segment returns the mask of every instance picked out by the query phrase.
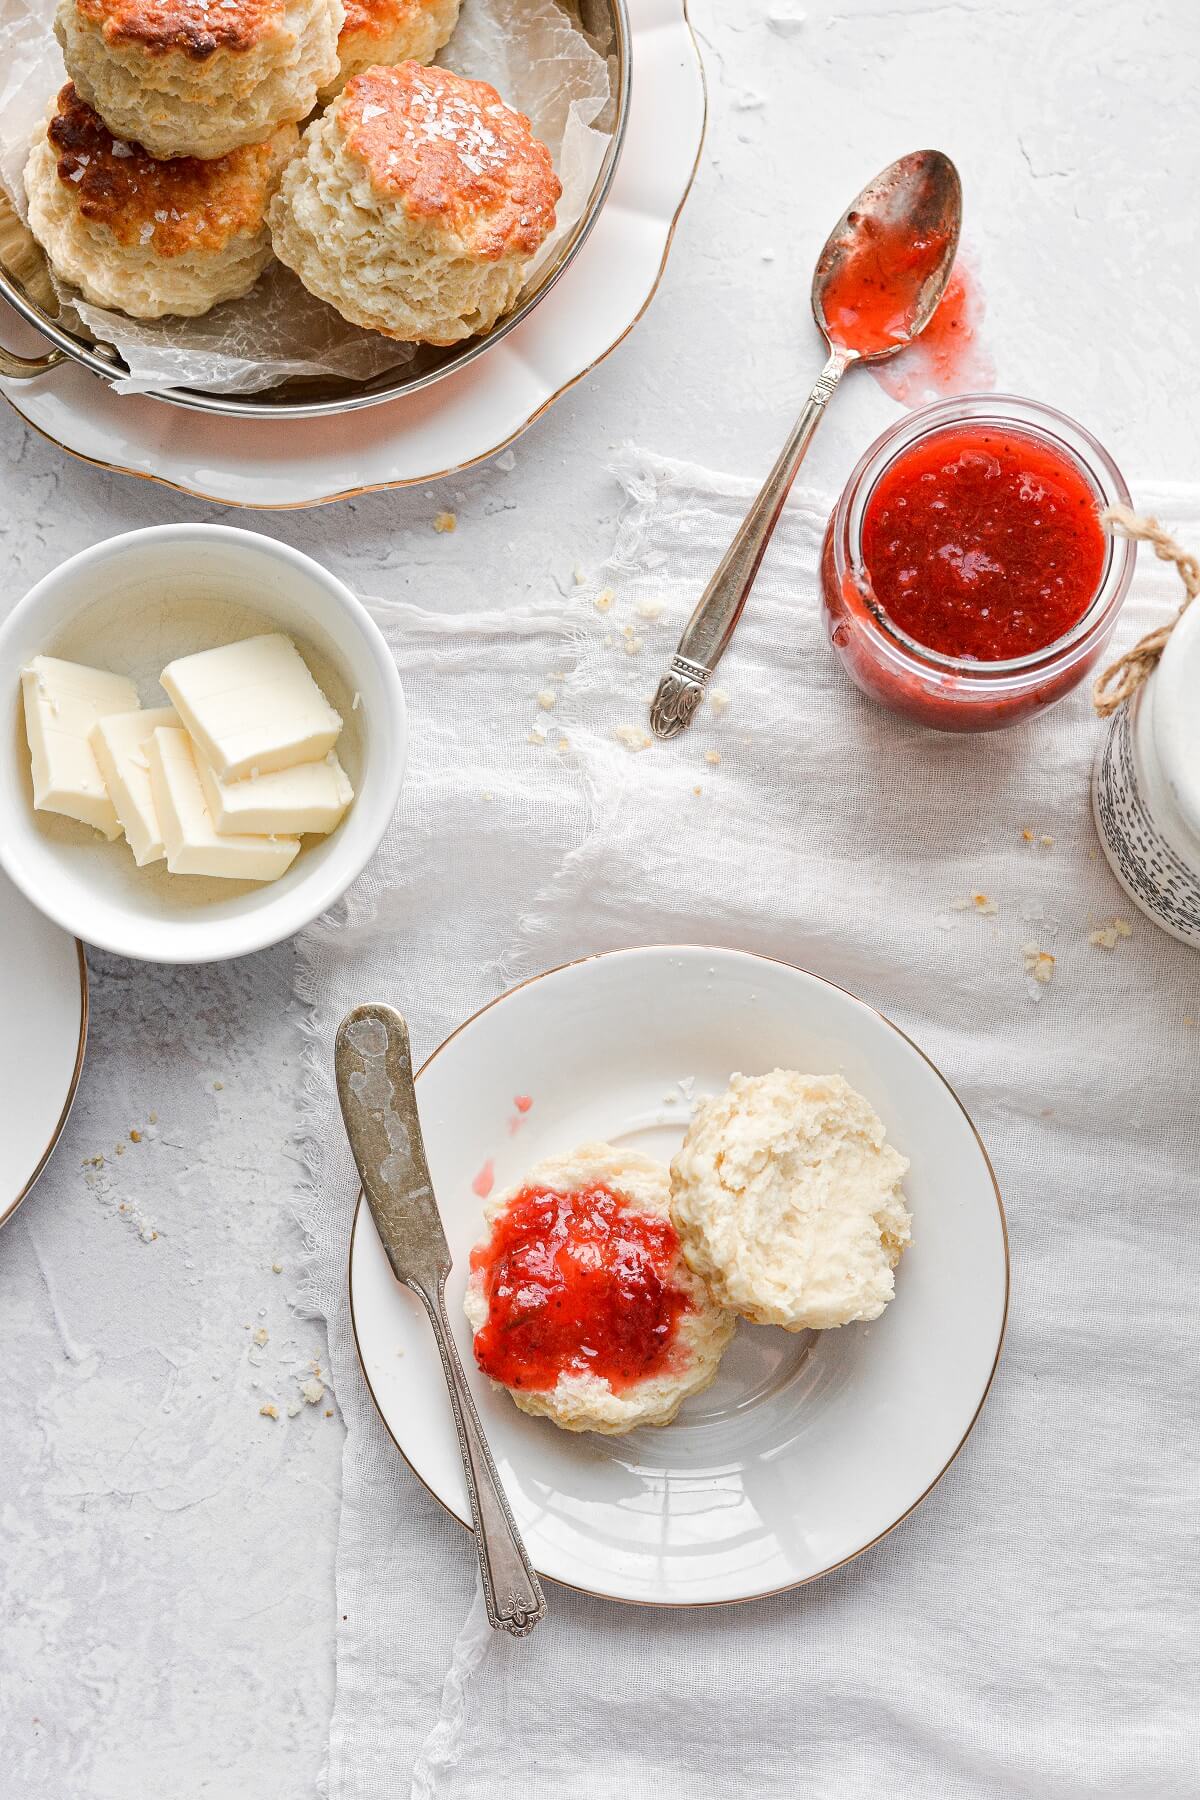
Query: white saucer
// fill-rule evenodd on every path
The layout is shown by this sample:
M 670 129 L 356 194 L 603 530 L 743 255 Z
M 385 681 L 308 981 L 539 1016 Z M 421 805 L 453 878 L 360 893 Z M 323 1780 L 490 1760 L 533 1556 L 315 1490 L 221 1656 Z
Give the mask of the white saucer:
M 706 120 L 703 72 L 683 0 L 630 0 L 632 95 L 626 139 L 608 198 L 586 243 L 553 289 L 524 322 L 468 367 L 409 397 L 335 417 L 281 422 L 208 416 L 138 395 L 122 396 L 84 369 L 66 365 L 31 383 L 0 381 L 0 392 L 38 432 L 79 458 L 116 472 L 136 475 L 218 503 L 269 509 L 310 506 L 371 491 L 423 482 L 471 465 L 502 449 L 611 351 L 634 326 L 655 293 L 698 159 Z M 4 309 L 4 342 L 19 353 L 36 356 L 45 344 Z
M 86 967 L 80 944 L 46 919 L 0 873 L 0 1090 L 3 1094 L 4 1127 L 0 1134 L 0 1226 L 12 1216 L 47 1162 L 67 1118 L 81 1072 L 86 1041 L 88 1000 Z
M 926 1495 L 956 1456 L 984 1401 L 999 1355 L 1007 1306 L 1008 1264 L 1004 1215 L 986 1151 L 954 1092 L 920 1050 L 880 1014 L 816 975 L 736 951 L 654 947 L 608 954 L 550 972 L 506 994 L 459 1029 L 423 1067 L 417 1082 L 426 1147 L 455 1266 L 446 1290 L 450 1316 L 502 1479 L 538 1572 L 601 1597 L 652 1604 L 699 1605 L 758 1598 L 827 1573 L 879 1540 Z M 481 1204 L 471 1184 L 490 1161 L 498 1188 L 516 1181 L 538 1159 L 597 1137 L 669 1158 L 686 1130 L 690 1096 L 722 1089 L 732 1071 L 761 1072 L 776 1066 L 842 1074 L 870 1100 L 912 1167 L 905 1186 L 914 1221 L 913 1244 L 898 1270 L 896 1299 L 878 1323 L 801 1336 L 742 1324 L 711 1389 L 686 1404 L 675 1425 L 618 1438 L 569 1434 L 522 1414 L 475 1369 L 462 1305 L 470 1249 L 481 1233 Z M 384 1423 L 419 1478 L 460 1522 L 469 1521 L 468 1502 L 438 1356 L 420 1303 L 394 1281 L 367 1209 L 359 1205 L 350 1254 L 351 1311 L 361 1362 Z M 526 1116 L 514 1109 L 516 1095 L 533 1097 Z

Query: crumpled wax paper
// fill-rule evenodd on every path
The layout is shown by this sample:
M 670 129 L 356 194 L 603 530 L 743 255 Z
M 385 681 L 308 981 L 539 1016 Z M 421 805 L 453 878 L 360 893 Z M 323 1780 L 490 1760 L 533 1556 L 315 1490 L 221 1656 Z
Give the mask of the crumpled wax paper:
M 87 303 L 65 284 L 56 284 L 69 327 L 78 321 L 94 339 L 115 346 L 131 372 L 114 386 L 122 393 L 180 386 L 227 393 L 255 392 L 290 377 L 339 375 L 362 381 L 411 360 L 416 348 L 350 324 L 312 295 L 282 265 L 272 264 L 246 298 L 223 303 L 201 318 L 142 321 Z M 535 274 L 581 217 L 607 148 L 609 134 L 596 123 L 605 120 L 611 103 L 610 67 L 553 0 L 465 0 L 456 32 L 437 60 L 446 69 L 492 82 L 504 98 L 529 116 L 536 135 L 549 146 L 563 186 L 556 229 L 530 269 Z M 66 77 L 51 26 L 52 6 L 37 0 L 0 0 L 0 182 L 24 222 L 26 210 L 22 173 L 31 142 Z

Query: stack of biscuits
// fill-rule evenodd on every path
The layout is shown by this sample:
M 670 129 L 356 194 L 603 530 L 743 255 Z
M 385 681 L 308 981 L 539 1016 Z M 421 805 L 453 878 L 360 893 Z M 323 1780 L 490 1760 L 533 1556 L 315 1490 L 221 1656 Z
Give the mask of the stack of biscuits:
M 548 150 L 491 86 L 427 65 L 454 32 L 460 0 L 269 0 L 58 0 L 55 28 L 70 79 L 51 103 L 24 170 L 30 227 L 58 276 L 92 302 L 140 318 L 198 314 L 249 291 L 275 255 L 348 320 L 398 339 L 448 344 L 487 330 L 516 301 L 529 261 L 553 229 L 560 188 Z

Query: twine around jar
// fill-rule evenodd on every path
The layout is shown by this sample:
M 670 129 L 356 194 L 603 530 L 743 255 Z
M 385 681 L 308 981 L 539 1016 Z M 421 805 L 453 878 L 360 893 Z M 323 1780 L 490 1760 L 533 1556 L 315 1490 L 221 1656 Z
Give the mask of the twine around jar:
M 1100 521 L 1117 535 L 1151 544 L 1157 557 L 1176 566 L 1185 589 L 1185 595 L 1174 618 L 1142 637 L 1135 646 L 1107 667 L 1093 684 L 1093 701 L 1096 712 L 1103 718 L 1108 717 L 1143 684 L 1158 663 L 1175 624 L 1200 591 L 1200 559 L 1183 549 L 1154 518 L 1136 514 L 1128 507 L 1113 505 L 1102 513 Z

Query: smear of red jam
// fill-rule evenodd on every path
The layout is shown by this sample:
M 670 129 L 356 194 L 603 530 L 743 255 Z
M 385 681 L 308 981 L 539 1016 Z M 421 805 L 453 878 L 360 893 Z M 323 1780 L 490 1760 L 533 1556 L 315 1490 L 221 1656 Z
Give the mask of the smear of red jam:
M 871 365 L 871 373 L 885 392 L 902 404 L 912 409 L 942 395 L 985 390 L 995 387 L 995 368 L 979 334 L 985 306 L 976 281 L 960 257 L 956 261 L 942 298 L 923 331 L 909 347 L 885 361 Z
M 644 1215 L 602 1184 L 565 1194 L 536 1187 L 523 1189 L 495 1221 L 490 1238 L 472 1253 L 471 1270 L 482 1272 L 489 1309 L 488 1323 L 474 1337 L 474 1353 L 479 1367 L 492 1378 L 515 1390 L 548 1391 L 562 1373 L 603 1376 L 615 1392 L 672 1367 L 677 1320 L 692 1307 L 687 1295 L 669 1280 L 679 1238 L 669 1220 Z
M 1099 588 L 1108 551 L 1094 490 L 1075 462 L 1046 442 L 1017 431 L 963 425 L 931 434 L 904 450 L 879 478 L 866 505 L 861 534 L 863 559 L 875 599 L 891 620 L 914 641 L 946 656 L 991 661 L 1024 656 L 1056 643 L 1083 617 Z
M 495 1177 L 494 1164 L 492 1159 L 487 1159 L 472 1181 L 472 1189 L 477 1196 L 486 1200 L 490 1195 L 494 1185 Z
M 911 330 L 926 282 L 936 273 L 946 252 L 947 233 L 935 230 L 914 234 L 910 224 L 851 214 L 848 222 L 854 229 L 854 237 L 825 281 L 823 298 L 826 326 L 831 342 L 871 354 L 904 342 Z

